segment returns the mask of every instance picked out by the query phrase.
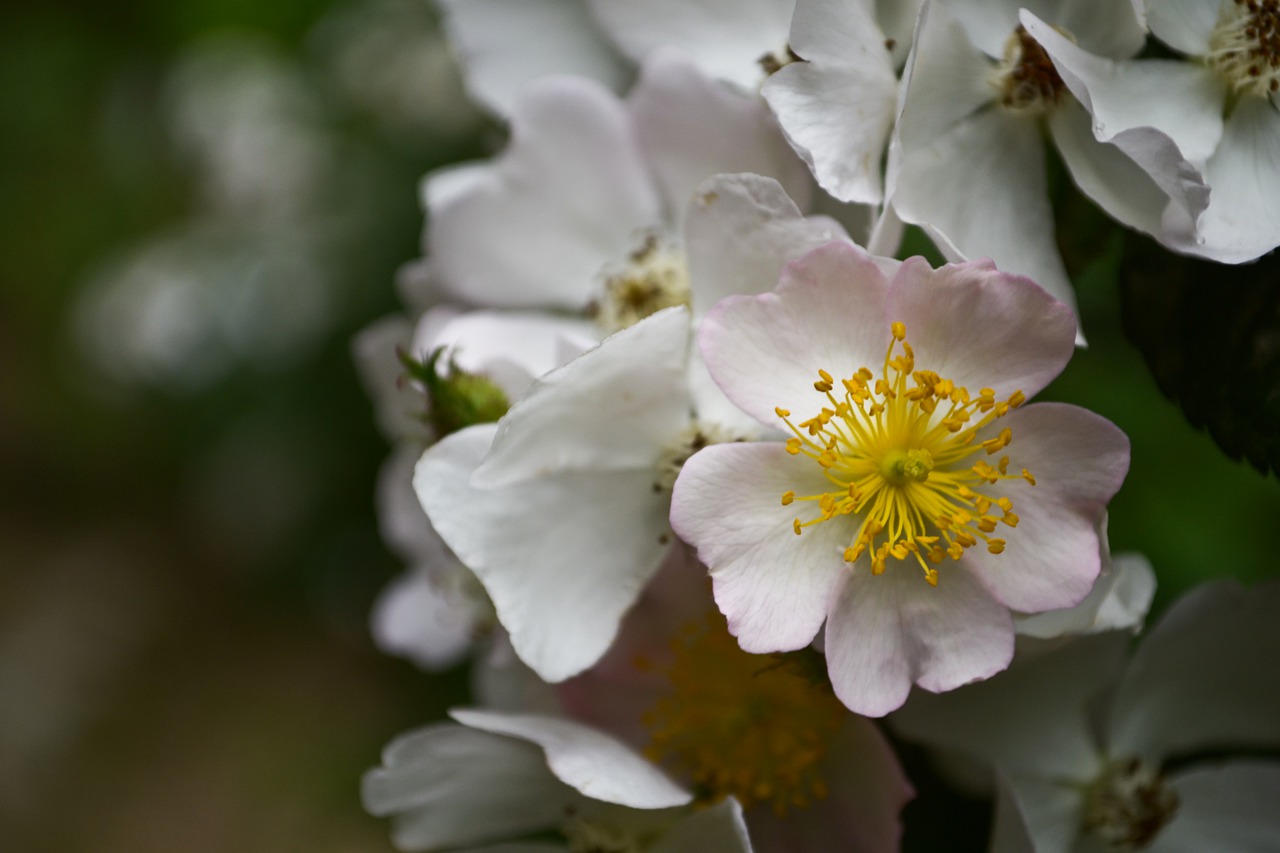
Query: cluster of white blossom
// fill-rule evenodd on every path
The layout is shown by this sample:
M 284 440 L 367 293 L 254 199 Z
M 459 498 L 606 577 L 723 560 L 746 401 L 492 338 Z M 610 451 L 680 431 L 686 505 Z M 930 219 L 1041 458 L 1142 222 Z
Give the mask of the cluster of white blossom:
M 1256 258 L 1280 244 L 1280 6 L 1265 0 L 439 0 L 473 95 L 509 127 L 509 143 L 494 159 L 436 171 L 424 180 L 425 256 L 401 282 L 419 319 L 388 319 L 356 342 L 384 429 L 398 444 L 380 484 L 385 539 L 412 567 L 379 600 L 372 625 L 382 647 L 435 670 L 471 656 L 477 707 L 396 739 L 364 783 L 368 810 L 395 818 L 394 841 L 405 850 L 517 852 L 895 851 L 912 789 L 877 718 L 900 738 L 943 749 L 963 780 L 997 794 L 993 850 L 1266 850 L 1280 845 L 1280 670 L 1268 648 L 1280 639 L 1280 587 L 1202 587 L 1177 604 L 1129 655 L 1154 593 L 1154 573 L 1140 556 L 1109 556 L 1105 509 L 1128 471 L 1129 441 L 1112 423 L 1074 405 L 1028 402 L 1063 370 L 1081 338 L 1046 191 L 1045 132 L 1080 190 L 1114 218 L 1175 250 L 1233 264 Z M 951 263 L 893 259 L 906 224 L 920 226 Z M 1136 58 L 1153 37 L 1189 60 Z

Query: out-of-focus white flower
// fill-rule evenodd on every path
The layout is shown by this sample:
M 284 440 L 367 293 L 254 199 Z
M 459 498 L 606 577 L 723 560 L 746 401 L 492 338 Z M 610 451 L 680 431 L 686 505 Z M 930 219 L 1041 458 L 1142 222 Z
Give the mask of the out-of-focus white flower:
M 613 330 L 625 324 L 629 314 L 687 302 L 688 279 L 681 236 L 685 209 L 700 183 L 719 172 L 750 172 L 776 177 L 803 209 L 811 192 L 811 180 L 762 103 L 706 78 L 686 60 L 665 51 L 650 58 L 637 85 L 624 103 L 591 81 L 564 77 L 543 80 L 529 87 L 512 114 L 512 144 L 491 163 L 466 165 L 429 176 L 423 189 L 429 220 L 425 241 L 434 280 L 447 295 L 473 304 L 582 310 L 593 304 Z
M 932 0 L 921 12 L 904 78 L 898 118 L 890 148 L 886 181 L 889 202 L 904 221 L 922 226 L 951 260 L 991 256 L 1002 269 L 1032 277 L 1057 298 L 1074 307 L 1074 296 L 1055 242 L 1052 212 L 1047 195 L 1043 139 L 1046 126 L 1082 187 L 1094 183 L 1088 159 L 1063 146 L 1060 137 L 1070 132 L 1079 143 L 1079 122 L 1084 121 L 1085 142 L 1102 148 L 1090 135 L 1087 114 L 1072 98 L 1040 46 L 1019 23 L 1018 8 L 1026 6 L 1088 48 L 1106 56 L 1129 57 L 1141 48 L 1145 36 L 1131 3 L 1078 0 L 1059 2 Z
M 1160 60 L 1115 61 L 1093 55 L 1025 14 L 1023 22 L 1044 47 L 1068 88 L 1090 112 L 1094 138 L 1113 141 L 1128 157 L 1099 170 L 1097 189 L 1081 186 L 1121 222 L 1151 233 L 1172 249 L 1226 263 L 1239 263 L 1257 259 L 1280 243 L 1280 10 L 1265 3 L 1206 0 L 1147 0 L 1145 7 L 1152 34 L 1176 50 L 1189 55 L 1192 61 Z M 1077 123 L 1087 137 L 1088 124 Z
M 848 712 L 834 696 L 822 673 L 820 656 L 755 656 L 742 651 L 727 631 L 723 617 L 716 612 L 705 570 L 685 548 L 676 548 L 625 621 L 617 641 L 597 666 L 557 687 L 566 714 L 619 737 L 691 785 L 703 801 L 714 802 L 729 795 L 742 804 L 755 849 L 761 853 L 828 853 L 834 844 L 847 853 L 887 853 L 898 849 L 901 839 L 900 810 L 914 794 L 885 738 L 871 721 Z
M 1280 790 L 1280 762 L 1256 756 L 1273 754 L 1280 742 L 1280 670 L 1274 655 L 1258 653 L 1279 643 L 1280 584 L 1268 583 L 1246 592 L 1231 582 L 1216 582 L 1193 590 L 1176 603 L 1125 660 L 1130 636 L 1116 631 L 1087 637 L 1014 665 L 996 678 L 943 696 L 917 694 L 890 720 L 904 736 L 967 753 L 991 764 L 999 773 L 1001 786 L 992 850 L 1001 853 L 1028 850 L 1071 851 L 1247 851 L 1271 849 L 1280 833 L 1280 816 L 1275 807 Z
M 550 717 L 457 709 L 451 714 L 459 724 L 441 723 L 410 732 L 394 740 L 384 751 L 383 766 L 366 773 L 362 788 L 365 807 L 376 816 L 393 816 L 393 842 L 402 850 L 509 853 L 573 853 L 602 850 L 624 853 L 750 853 L 751 847 L 737 802 L 729 799 L 707 810 L 691 810 L 692 795 L 669 780 L 662 772 L 616 740 L 579 724 Z
M 437 0 L 443 9 L 445 30 L 457 54 L 467 87 L 476 100 L 501 117 L 510 117 L 515 110 L 522 90 L 533 81 L 556 75 L 571 75 L 593 80 L 614 91 L 621 91 L 632 75 L 627 63 L 609 44 L 587 8 L 587 0 Z
M 718 445 L 701 450 L 686 463 L 675 486 L 671 517 L 676 533 L 693 545 L 713 576 L 716 600 L 743 648 L 754 653 L 806 647 L 826 621 L 825 649 L 831 681 L 843 702 L 856 712 L 879 716 L 901 705 L 913 681 L 932 691 L 949 690 L 1005 668 L 1014 650 L 1011 611 L 1036 612 L 1073 605 L 1088 594 L 1100 570 L 1097 520 L 1128 469 L 1128 439 L 1110 423 L 1086 410 L 1059 404 L 1020 405 L 1055 377 L 1070 357 L 1075 326 L 1071 311 L 1026 279 L 997 272 L 987 261 L 931 269 L 923 259 L 910 259 L 889 278 L 872 257 L 847 243 L 823 246 L 786 267 L 775 293 L 725 299 L 702 320 L 697 337 L 712 376 L 730 400 L 765 425 L 783 425 L 795 434 L 789 441 Z

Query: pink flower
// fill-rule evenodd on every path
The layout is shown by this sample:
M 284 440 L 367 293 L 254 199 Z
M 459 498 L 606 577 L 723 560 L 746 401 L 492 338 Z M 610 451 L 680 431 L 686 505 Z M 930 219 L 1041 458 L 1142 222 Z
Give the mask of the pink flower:
M 850 709 L 880 716 L 902 705 L 912 683 L 938 693 L 990 676 L 1008 666 L 1013 647 L 1012 611 L 1037 612 L 1071 606 L 1088 594 L 1100 570 L 1099 517 L 1128 470 L 1128 439 L 1110 422 L 1078 407 L 1052 403 L 1021 405 L 1060 372 L 1072 353 L 1076 325 L 1071 310 L 1025 278 L 998 272 L 988 260 L 932 268 L 921 258 L 909 259 L 890 278 L 870 255 L 848 244 L 829 244 L 787 266 L 775 293 L 724 299 L 705 318 L 697 336 L 710 372 L 730 400 L 766 425 L 785 427 L 794 436 L 785 442 L 718 445 L 699 452 L 687 462 L 674 488 L 671 524 L 710 569 L 716 601 L 744 650 L 760 653 L 800 649 L 812 642 L 825 621 L 827 667 L 835 692 Z

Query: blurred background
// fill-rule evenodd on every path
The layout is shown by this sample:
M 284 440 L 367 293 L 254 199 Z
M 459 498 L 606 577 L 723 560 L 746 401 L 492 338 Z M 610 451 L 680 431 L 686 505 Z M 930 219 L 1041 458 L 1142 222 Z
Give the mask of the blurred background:
M 0 26 L 0 579 L 0 848 L 18 851 L 354 851 L 390 849 L 385 825 L 360 810 L 357 781 L 392 736 L 467 700 L 464 671 L 429 676 L 372 649 L 366 617 L 375 593 L 400 567 L 379 541 L 372 498 L 377 469 L 387 452 L 351 361 L 351 336 L 368 323 L 400 308 L 395 272 L 419 252 L 418 179 L 436 166 L 496 150 L 501 130 L 469 106 L 426 0 L 185 0 L 9 1 Z M 1114 278 L 1117 252 L 1102 246 L 1077 273 L 1090 343 L 1048 395 L 1089 405 L 1127 429 L 1135 444 L 1130 480 L 1111 508 L 1112 545 L 1148 554 L 1160 580 L 1157 608 L 1200 578 L 1276 576 L 1271 530 L 1280 514 L 1276 482 L 1226 458 L 1160 395 L 1136 351 L 1122 338 Z

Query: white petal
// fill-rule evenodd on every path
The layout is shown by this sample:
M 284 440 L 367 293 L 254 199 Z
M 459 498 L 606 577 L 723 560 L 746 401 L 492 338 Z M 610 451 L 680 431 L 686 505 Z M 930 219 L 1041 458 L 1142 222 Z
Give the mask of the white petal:
M 735 799 L 729 798 L 709 808 L 695 811 L 675 825 L 649 848 L 649 853 L 735 853 L 751 853 L 752 847 L 744 820 L 741 807 Z
M 717 444 L 699 451 L 686 462 L 673 491 L 671 521 L 680 538 L 697 548 L 699 558 L 711 571 L 717 604 L 728 620 L 730 630 L 745 650 L 759 653 L 803 648 L 813 640 L 826 614 L 828 600 L 841 573 L 842 553 L 856 531 L 840 520 L 816 525 L 797 537 L 791 528 L 799 506 L 783 507 L 780 498 L 787 489 L 802 495 L 823 491 L 826 484 L 820 469 L 805 457 L 791 457 L 780 443 Z
M 1244 746 L 1276 748 L 1280 743 L 1280 659 L 1266 651 L 1280 645 L 1280 582 L 1263 583 L 1247 591 L 1232 583 L 1221 581 L 1199 586 L 1175 603 L 1138 646 L 1115 698 L 1110 724 L 1112 752 L 1117 755 L 1132 754 L 1157 759 L 1187 751 Z
M 487 649 L 474 657 L 471 672 L 472 693 L 478 705 L 488 709 L 527 713 L 558 715 L 563 711 L 554 686 L 542 681 L 516 654 L 510 643 L 509 635 L 499 626 L 495 626 L 488 635 Z
M 925 145 L 914 147 L 904 137 L 892 203 L 902 220 L 919 225 L 969 258 L 991 257 L 999 269 L 1028 276 L 1074 310 L 1075 299 L 1055 242 L 1052 214 L 1047 195 L 1042 136 L 1037 123 L 997 108 L 971 115 Z
M 807 168 L 789 147 L 768 108 L 758 97 L 725 87 L 704 75 L 691 60 L 674 50 L 659 50 L 646 62 L 640 79 L 629 96 L 628 102 L 640 142 L 666 200 L 671 220 L 679 225 L 691 198 L 700 184 L 715 174 L 749 172 L 778 179 L 802 207 L 807 206 L 814 191 Z
M 1021 16 L 1023 25 L 1048 53 L 1070 91 L 1087 107 L 1093 118 L 1093 129 L 1099 141 L 1111 141 L 1122 131 L 1145 127 L 1160 130 L 1175 142 L 1185 158 L 1193 162 L 1203 162 L 1213 151 L 1222 135 L 1221 107 L 1225 96 L 1225 82 L 1209 70 L 1191 63 L 1169 60 L 1145 60 L 1118 62 L 1089 54 L 1061 33 L 1024 10 Z
M 433 725 L 401 735 L 385 747 L 382 767 L 367 772 L 361 785 L 364 808 L 376 816 L 396 816 L 392 834 L 397 848 L 408 850 L 428 850 L 492 842 L 554 826 L 561 819 L 564 807 L 577 801 L 577 794 L 553 776 L 541 751 L 530 744 L 448 723 Z
M 427 353 L 440 346 L 449 347 L 448 358 L 464 371 L 486 375 L 500 386 L 513 402 L 527 391 L 533 380 L 559 366 L 559 343 L 564 338 L 593 340 L 598 334 L 593 324 L 574 318 L 529 311 L 506 312 L 478 310 L 464 312 L 428 330 L 421 323 L 414 339 L 414 352 Z
M 1280 245 L 1280 110 L 1271 100 L 1242 96 L 1226 121 L 1222 140 L 1203 171 L 1212 191 L 1209 208 L 1202 214 L 1194 237 L 1188 236 L 1187 218 L 1172 210 L 1164 243 L 1173 249 L 1225 263 L 1241 263 L 1253 260 Z
M 805 217 L 777 180 L 754 174 L 718 175 L 702 184 L 690 202 L 685 229 L 689 270 L 693 291 L 693 312 L 696 320 L 721 298 L 735 294 L 759 294 L 776 288 L 783 266 L 822 244 L 849 238 L 837 222 L 826 217 Z
M 896 142 L 910 149 L 925 146 L 976 111 L 992 103 L 995 97 L 989 81 L 992 68 L 990 62 L 972 44 L 961 25 L 948 13 L 948 6 L 933 3 L 922 6 L 909 60 L 904 70 L 900 112 L 894 134 Z
M 1060 373 L 1074 352 L 1076 321 L 1071 310 L 1028 279 L 999 272 L 988 261 L 950 264 L 934 270 L 924 258 L 916 257 L 904 262 L 891 282 L 888 313 L 893 320 L 903 322 L 919 368 L 932 370 L 975 393 L 988 386 L 1000 400 L 1019 390 L 1029 397 L 1035 395 Z
M 352 350 L 358 373 L 365 390 L 373 403 L 379 427 L 383 434 L 394 441 L 425 434 L 425 428 L 414 412 L 414 403 L 421 400 L 420 392 L 407 389 L 400 379 L 404 373 L 404 368 L 397 355 L 397 347 L 408 346 L 413 326 L 405 316 L 397 314 L 383 318 L 362 329 L 352 342 Z
M 688 314 L 684 308 L 665 309 L 612 336 L 573 361 L 539 379 L 500 421 L 493 446 L 471 481 L 478 489 L 504 486 L 553 473 L 641 470 L 654 474 L 663 448 L 689 425 L 690 405 L 685 378 L 690 336 Z
M 1119 676 L 1129 643 L 1127 635 L 1113 632 L 1076 639 L 1030 658 L 1021 654 L 1009 669 L 984 682 L 941 695 L 914 692 L 903 708 L 889 718 L 894 730 L 907 739 L 956 750 L 1012 772 L 1046 778 L 1090 779 L 1100 770 L 1102 758 L 1090 725 L 1090 702 Z
M 909 564 L 895 564 L 877 578 L 869 570 L 869 561 L 864 557 L 846 575 L 838 597 L 832 602 L 825 635 L 825 649 L 831 681 L 836 694 L 852 711 L 869 716 L 882 716 L 902 706 L 913 682 L 932 692 L 943 692 L 993 675 L 1007 667 L 1013 652 L 1013 629 L 1010 614 L 961 568 L 943 572 L 937 588 L 927 585 L 921 572 Z
M 1140 631 L 1152 601 L 1156 586 L 1155 575 L 1148 560 L 1140 554 L 1130 553 L 1109 557 L 1106 539 L 1104 514 L 1099 539 L 1102 544 L 1102 571 L 1088 596 L 1074 607 L 1016 618 L 1016 628 L 1019 635 L 1047 639 L 1066 635 L 1115 630 Z
M 1026 834 L 1033 840 L 1035 853 L 1074 853 L 1080 832 L 1082 796 L 1080 785 L 1064 780 L 1011 776 L 1001 779 L 1020 814 Z
M 997 776 L 996 798 L 989 853 L 1030 853 L 1036 849 L 1022 813 L 1007 784 Z
M 586 80 L 557 76 L 531 84 L 512 114 L 512 140 L 506 151 L 486 169 L 485 174 L 428 211 L 427 249 L 442 285 L 462 300 L 514 307 L 552 305 L 579 310 L 590 300 L 600 268 L 634 248 L 637 231 L 661 223 L 661 203 L 645 165 L 626 110 L 611 93 Z
M 839 376 L 848 376 L 862 366 L 880 366 L 891 337 L 886 310 L 888 281 L 874 260 L 862 250 L 850 244 L 837 242 L 822 246 L 784 267 L 776 293 L 730 297 L 719 302 L 699 324 L 698 342 L 710 372 L 727 396 L 737 405 L 767 426 L 782 428 L 774 407 L 791 410 L 797 418 L 805 419 L 826 404 L 825 397 L 812 389 L 820 368 Z
M 430 449 L 419 462 L 414 481 L 420 500 L 440 535 L 485 586 L 519 656 L 544 679 L 556 683 L 595 663 L 611 644 L 623 615 L 658 568 L 668 547 L 666 497 L 654 491 L 652 470 L 593 473 L 569 472 L 503 488 L 475 489 L 469 483 L 472 473 L 490 446 L 495 427 L 487 425 L 456 432 Z
M 901 67 L 906 59 L 910 48 L 918 14 L 923 4 L 923 0 L 876 0 L 876 19 L 887 41 L 894 42 L 890 52 L 896 67 Z
M 794 148 L 809 164 L 820 185 L 839 200 L 878 203 L 884 194 L 879 170 L 896 108 L 897 83 L 889 53 L 868 4 L 860 0 L 800 0 L 791 27 L 790 46 L 806 61 L 790 63 L 770 76 L 761 90 Z
M 412 486 L 414 468 L 423 448 L 416 443 L 404 442 L 397 446 L 379 470 L 375 499 L 378 513 L 379 530 L 384 541 L 404 562 L 418 564 L 432 564 L 446 562 L 452 558 L 446 547 L 432 528 L 417 498 Z
M 1037 481 L 1035 486 L 1021 479 L 1005 480 L 992 489 L 993 494 L 1009 497 L 1021 521 L 1016 528 L 997 534 L 1007 541 L 1004 553 L 990 554 L 980 545 L 967 551 L 962 560 L 1004 605 L 1027 614 L 1073 606 L 1089 594 L 1101 569 L 1100 548 L 1096 524 L 1104 508 L 1123 482 L 1129 463 L 1129 442 L 1124 433 L 1105 419 L 1079 407 L 1056 403 L 1037 403 L 1012 411 L 998 422 L 1012 431 L 1013 439 L 1008 449 L 1012 472 L 1027 467 Z
M 1179 806 L 1171 822 L 1161 830 L 1147 850 L 1151 853 L 1200 853 L 1211 850 L 1236 851 L 1273 851 L 1280 836 L 1280 811 L 1275 807 L 1280 800 L 1280 764 L 1273 761 L 1242 760 L 1218 765 L 1199 766 L 1179 774 L 1170 780 L 1179 797 Z
M 654 50 L 664 45 L 676 47 L 693 58 L 707 74 L 749 90 L 755 88 L 764 75 L 758 60 L 764 54 L 782 50 L 786 43 L 795 0 L 647 0 L 643 4 L 631 0 L 588 0 L 602 26 L 626 54 L 640 62 Z
M 519 91 L 531 81 L 552 74 L 572 74 L 593 79 L 618 92 L 629 77 L 619 56 L 613 51 L 593 21 L 584 0 L 441 0 L 449 40 L 461 56 L 462 68 L 471 94 L 503 117 L 513 112 Z
M 569 720 L 533 715 L 523 715 L 470 709 L 450 711 L 452 717 L 465 725 L 496 734 L 516 737 L 537 744 L 545 752 L 547 764 L 558 779 L 591 799 L 642 809 L 664 808 L 688 804 L 693 797 L 671 781 L 654 765 L 608 735 Z
M 439 671 L 459 662 L 470 652 L 485 612 L 476 602 L 459 591 L 439 587 L 427 571 L 412 569 L 397 577 L 379 594 L 369 619 L 375 644 L 386 653 L 408 658 L 426 671 Z
M 1072 39 L 1091 52 L 1116 58 L 1127 58 L 1137 53 L 1145 43 L 1145 32 L 1131 3 L 1119 0 L 1098 3 L 1092 0 L 981 0 L 946 0 L 957 20 L 961 21 L 973 42 L 989 56 L 995 59 L 1002 59 L 1006 43 L 1019 23 L 1018 14 L 1020 8 L 1028 9 L 1036 16 L 1070 33 Z
M 1186 54 L 1199 56 L 1209 53 L 1209 40 L 1218 18 L 1219 4 L 1202 0 L 1145 0 L 1147 23 L 1153 35 L 1170 46 Z
M 1160 235 L 1165 211 L 1171 201 L 1170 197 L 1143 168 L 1116 145 L 1098 142 L 1092 131 L 1088 113 L 1076 101 L 1064 101 L 1048 120 L 1054 142 L 1074 181 L 1081 191 L 1113 218 L 1125 225 L 1151 235 Z M 1199 215 L 1208 201 L 1208 191 L 1199 172 L 1187 165 L 1171 140 L 1156 131 L 1146 129 L 1123 132 L 1122 136 L 1131 144 L 1144 147 L 1143 159 L 1178 185 L 1183 208 Z

